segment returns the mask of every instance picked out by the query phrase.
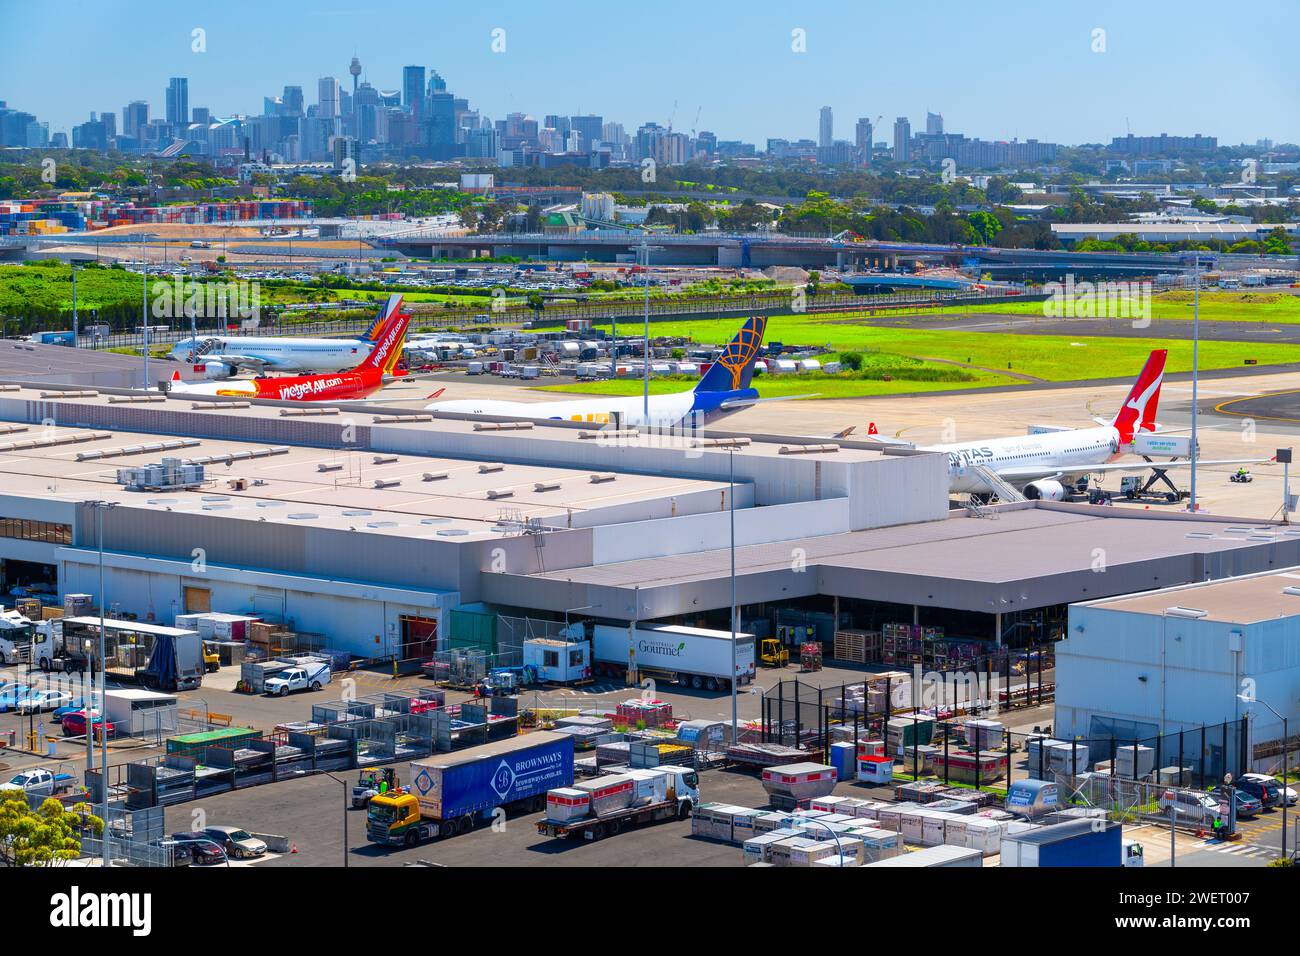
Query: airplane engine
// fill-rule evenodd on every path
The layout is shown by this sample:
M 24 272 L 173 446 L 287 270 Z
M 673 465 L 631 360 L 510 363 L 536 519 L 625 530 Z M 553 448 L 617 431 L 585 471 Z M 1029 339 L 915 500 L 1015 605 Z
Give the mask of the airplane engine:
M 1063 501 L 1066 495 L 1066 488 L 1057 480 L 1043 479 L 1027 484 L 1024 489 L 1024 494 L 1027 499 L 1034 500 Z
M 233 373 L 233 368 L 225 363 L 208 360 L 199 362 L 194 365 L 194 371 L 202 375 L 204 379 L 213 380 L 228 379 Z

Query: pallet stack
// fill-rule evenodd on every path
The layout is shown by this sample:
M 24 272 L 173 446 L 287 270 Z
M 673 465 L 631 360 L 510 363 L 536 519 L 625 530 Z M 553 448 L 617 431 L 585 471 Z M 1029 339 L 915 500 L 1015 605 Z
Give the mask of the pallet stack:
M 835 659 L 856 663 L 876 663 L 881 660 L 883 641 L 881 632 L 848 629 L 836 631 L 834 639 L 834 655 Z

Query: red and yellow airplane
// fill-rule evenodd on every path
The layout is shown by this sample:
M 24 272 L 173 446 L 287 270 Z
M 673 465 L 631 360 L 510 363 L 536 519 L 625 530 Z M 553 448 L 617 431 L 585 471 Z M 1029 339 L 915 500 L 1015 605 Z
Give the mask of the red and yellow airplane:
M 218 382 L 181 383 L 179 372 L 174 373 L 168 391 L 173 394 L 204 396 L 221 396 L 298 401 L 333 401 L 362 400 L 382 389 L 388 379 L 396 375 L 395 368 L 403 353 L 402 348 L 411 317 L 399 309 L 376 334 L 374 347 L 361 363 L 349 371 L 327 374 L 226 380 Z

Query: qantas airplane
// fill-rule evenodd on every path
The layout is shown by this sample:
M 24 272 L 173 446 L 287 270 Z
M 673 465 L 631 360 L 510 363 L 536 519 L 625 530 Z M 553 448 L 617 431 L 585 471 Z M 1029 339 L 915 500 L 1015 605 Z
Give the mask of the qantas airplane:
M 1109 423 L 1099 418 L 1099 427 L 1080 429 L 1062 429 L 1024 436 L 994 438 L 980 441 L 923 446 L 879 437 L 874 421 L 869 427 L 870 440 L 949 455 L 950 493 L 982 493 L 990 490 L 976 469 L 981 465 L 1022 491 L 1028 499 L 1062 500 L 1082 477 L 1113 472 L 1141 472 L 1153 469 L 1153 462 L 1118 462 L 1126 447 L 1132 444 L 1136 434 L 1157 432 L 1156 413 L 1168 350 L 1155 350 L 1150 355 L 1120 410 Z M 1197 465 L 1238 464 L 1252 463 L 1261 459 L 1225 460 L 1198 460 Z M 1189 467 L 1190 459 L 1155 464 L 1160 470 Z
M 243 369 L 258 373 L 268 371 L 295 372 L 321 372 L 350 370 L 363 360 L 374 347 L 385 324 L 402 309 L 402 295 L 392 294 L 388 299 L 368 329 L 358 338 L 245 337 L 211 336 L 187 339 L 176 344 L 171 353 L 176 361 L 191 364 L 208 379 L 225 379 Z
M 402 355 L 402 345 L 410 320 L 409 314 L 398 312 L 381 326 L 379 336 L 373 348 L 358 365 L 346 372 L 272 378 L 235 379 L 223 382 L 182 383 L 178 372 L 174 372 L 168 391 L 173 394 L 200 396 L 224 396 L 301 401 L 351 401 L 364 400 L 384 386 Z M 390 306 L 395 298 L 400 305 L 400 296 L 393 296 Z
M 650 395 L 648 419 L 643 396 L 609 397 L 534 403 L 476 399 L 436 402 L 427 406 L 425 410 L 538 419 L 553 419 L 604 424 L 614 420 L 616 413 L 620 414 L 623 425 L 628 427 L 647 426 L 670 428 L 689 423 L 694 426 L 703 425 L 761 402 L 778 399 L 760 399 L 756 390 L 749 387 L 767 323 L 766 316 L 755 316 L 746 320 L 737 335 L 724 349 L 693 390 L 664 395 Z

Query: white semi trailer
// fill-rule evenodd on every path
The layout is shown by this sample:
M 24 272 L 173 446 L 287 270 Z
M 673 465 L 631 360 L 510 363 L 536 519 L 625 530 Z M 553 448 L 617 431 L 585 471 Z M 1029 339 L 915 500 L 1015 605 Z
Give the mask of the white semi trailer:
M 730 632 L 680 626 L 642 624 L 635 627 L 599 624 L 594 626 L 593 655 L 596 671 L 607 676 L 623 676 L 632 663 L 640 676 L 658 677 L 686 686 L 713 691 L 730 689 L 732 652 Z M 741 686 L 754 680 L 756 663 L 754 634 L 738 632 L 736 636 L 734 677 Z

